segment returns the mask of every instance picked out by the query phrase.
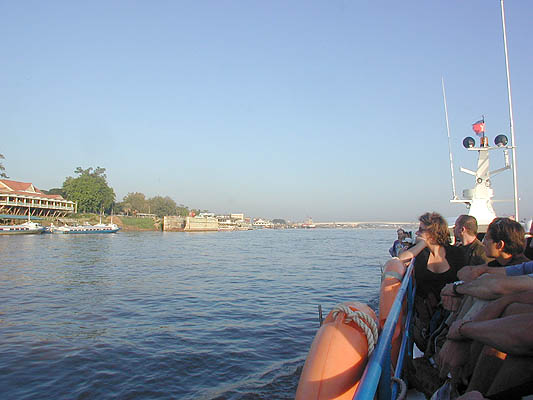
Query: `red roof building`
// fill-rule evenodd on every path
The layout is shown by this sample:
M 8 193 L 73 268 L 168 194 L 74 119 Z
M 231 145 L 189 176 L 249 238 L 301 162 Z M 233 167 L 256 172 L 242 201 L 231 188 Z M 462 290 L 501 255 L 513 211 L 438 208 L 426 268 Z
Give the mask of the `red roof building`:
M 63 217 L 70 213 L 76 212 L 76 203 L 66 200 L 60 195 L 56 194 L 52 195 L 45 194 L 31 183 L 21 182 L 4 179 L 0 179 L 0 214 L 13 215 L 28 215 L 29 210 L 32 216 L 49 217 Z

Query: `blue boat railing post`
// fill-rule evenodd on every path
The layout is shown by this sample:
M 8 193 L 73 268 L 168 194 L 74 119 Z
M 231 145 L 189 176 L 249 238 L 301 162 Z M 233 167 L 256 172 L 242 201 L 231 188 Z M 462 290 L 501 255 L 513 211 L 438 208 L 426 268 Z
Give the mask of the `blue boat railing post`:
M 407 292 L 407 302 L 408 310 L 403 329 L 404 334 L 402 340 L 397 362 L 394 376 L 398 378 L 402 377 L 402 371 L 405 357 L 412 358 L 413 350 L 413 341 L 411 335 L 410 329 L 412 318 L 414 311 L 414 297 L 416 289 L 412 277 L 409 280 Z M 398 382 L 394 381 L 392 387 L 391 399 L 396 399 L 398 391 Z
M 391 391 L 391 354 L 391 336 L 390 340 L 385 340 L 385 349 L 384 354 L 382 360 L 382 370 L 378 386 L 378 399 L 391 399 L 392 392 Z
M 368 362 L 360 381 L 360 384 L 353 397 L 354 400 L 373 400 L 378 390 L 378 400 L 392 399 L 391 382 L 391 358 L 390 354 L 392 337 L 403 306 L 404 297 L 409 293 L 408 300 L 409 307 L 407 321 L 408 325 L 413 308 L 409 298 L 413 299 L 412 290 L 413 290 L 412 279 L 412 275 L 414 268 L 414 258 L 408 267 L 403 279 L 402 283 L 379 338 L 377 345 Z M 412 347 L 412 344 L 407 345 L 407 341 L 404 337 L 400 354 L 406 351 L 406 347 Z
M 408 289 L 408 318 L 406 322 L 406 328 L 405 332 L 408 338 L 408 354 L 411 359 L 413 358 L 413 349 L 414 341 L 412 335 L 411 329 L 410 328 L 414 311 L 414 306 L 416 291 L 416 285 L 414 280 L 411 276 Z

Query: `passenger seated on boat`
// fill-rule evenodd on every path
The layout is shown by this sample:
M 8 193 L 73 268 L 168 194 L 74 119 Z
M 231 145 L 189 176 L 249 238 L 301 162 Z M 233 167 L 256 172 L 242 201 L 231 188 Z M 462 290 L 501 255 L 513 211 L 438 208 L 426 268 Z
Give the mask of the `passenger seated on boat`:
M 466 261 L 465 259 L 466 265 L 478 265 L 487 263 L 491 260 L 487 256 L 482 242 L 477 238 L 478 226 L 476 218 L 468 215 L 461 215 L 455 220 L 454 230 L 455 244 L 462 247 L 465 252 Z
M 452 325 L 455 321 L 468 320 L 483 307 L 488 301 L 498 299 L 503 296 L 533 290 L 533 274 L 532 267 L 533 262 L 532 262 L 497 269 L 500 271 L 508 272 L 509 275 L 497 272 L 484 274 L 469 282 L 459 281 L 442 289 L 441 295 L 443 307 L 449 310 L 456 310 L 445 323 Z M 496 268 L 491 268 L 490 271 L 496 271 Z
M 403 240 L 407 235 L 407 233 L 401 228 L 400 227 L 397 231 L 397 240 L 395 240 L 392 246 L 389 250 L 391 257 L 397 257 L 404 246 L 402 242 L 403 242 Z
M 501 268 L 506 262 L 510 264 L 525 259 L 519 254 L 524 245 L 523 235 L 524 231 L 519 224 L 507 219 L 497 219 L 490 225 L 484 242 L 487 252 L 495 257 L 494 261 L 488 264 L 499 266 L 482 265 L 478 266 L 467 266 L 459 271 L 458 276 L 462 280 L 448 285 L 443 288 L 441 295 L 443 306 L 449 310 L 457 310 L 446 322 L 452 326 L 465 321 L 469 321 L 488 301 L 506 296 L 533 290 L 533 262 L 523 262 Z M 451 364 L 455 370 L 456 377 L 465 378 L 471 375 L 474 362 L 477 357 L 471 357 L 469 364 L 464 356 L 470 347 L 468 343 L 447 340 L 437 354 L 441 365 Z M 494 242 L 493 237 L 501 238 L 498 242 Z M 477 355 L 481 351 L 478 346 Z M 447 373 L 444 368 L 441 373 Z M 462 373 L 461 368 L 466 368 Z M 506 230 L 506 234 L 501 233 Z
M 490 267 L 500 267 L 508 265 L 513 265 L 525 262 L 530 260 L 524 255 L 525 245 L 525 231 L 521 224 L 509 218 L 495 218 L 488 227 L 487 232 L 483 240 L 487 256 L 495 259 L 487 264 Z
M 456 310 L 446 320 L 444 325 L 438 335 L 432 343 L 431 347 L 426 353 L 427 357 L 435 352 L 438 358 L 444 354 L 447 357 L 453 357 L 455 353 L 463 353 L 462 346 L 450 343 L 446 338 L 451 326 L 457 321 L 468 321 L 492 300 L 498 299 L 507 295 L 533 290 L 533 272 L 531 268 L 523 268 L 521 264 L 498 269 L 501 271 L 509 270 L 513 275 L 505 275 L 500 273 L 486 274 L 477 278 L 470 282 L 461 283 L 462 281 L 455 282 L 453 287 L 447 286 L 441 291 L 442 304 L 445 309 L 450 310 Z M 515 275 L 521 272 L 522 275 Z M 456 307 L 458 301 L 460 305 Z
M 458 276 L 471 280 L 479 275 L 488 268 L 493 268 L 520 264 L 529 261 L 523 254 L 525 245 L 524 238 L 525 233 L 521 224 L 509 218 L 496 218 L 491 223 L 483 240 L 486 255 L 494 259 L 487 264 L 480 267 L 467 266 L 458 272 Z M 447 285 L 442 291 L 444 307 L 449 310 L 454 311 L 459 307 L 461 300 L 453 285 Z
M 453 323 L 448 334 L 448 338 L 438 358 L 442 378 L 450 372 L 455 382 L 463 381 L 466 385 L 466 392 L 476 390 L 491 398 L 514 398 L 533 393 L 533 336 L 530 332 L 533 328 L 533 289 L 508 294 L 490 302 L 469 319 L 462 319 Z M 531 277 L 524 275 L 523 279 L 533 281 Z
M 405 236 L 402 240 L 402 246 L 400 250 L 398 252 L 398 256 L 404 252 L 405 251 L 414 246 L 415 242 L 415 241 L 412 237 L 412 233 L 410 232 L 406 232 Z
M 465 251 L 460 247 L 451 246 L 447 222 L 440 214 L 434 212 L 422 214 L 419 219 L 420 225 L 416 235 L 426 243 L 426 248 L 422 249 L 419 254 L 415 254 L 414 278 L 416 283 L 415 310 L 413 321 L 413 335 L 415 342 L 420 350 L 425 351 L 429 337 L 439 326 L 447 316 L 447 312 L 440 306 L 440 291 L 446 284 L 457 280 L 457 273 L 465 264 Z M 400 255 L 400 259 L 407 253 L 412 252 L 410 249 Z
M 477 266 L 466 266 L 458 272 L 459 281 L 445 286 L 441 292 L 442 305 L 446 309 L 454 312 L 446 321 L 446 326 L 451 326 L 455 321 L 468 320 L 476 313 L 489 301 L 511 293 L 533 289 L 533 279 L 526 276 L 533 272 L 532 265 L 524 262 L 525 258 L 522 253 L 524 244 L 524 231 L 520 224 L 507 218 L 497 218 L 489 226 L 484 242 L 487 255 L 494 257 L 493 261 L 488 264 Z M 463 353 L 462 344 L 443 342 L 442 339 L 449 329 L 444 328 L 436 342 L 436 348 L 432 349 L 440 358 L 443 353 L 448 353 L 447 357 L 456 357 L 456 354 Z M 503 264 L 508 266 L 502 268 Z

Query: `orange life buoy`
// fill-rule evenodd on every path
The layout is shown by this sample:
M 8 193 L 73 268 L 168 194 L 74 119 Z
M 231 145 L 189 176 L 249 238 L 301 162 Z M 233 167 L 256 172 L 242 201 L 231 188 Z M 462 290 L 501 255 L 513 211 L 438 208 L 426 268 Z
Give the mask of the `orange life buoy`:
M 352 399 L 368 359 L 368 341 L 364 330 L 354 322 L 345 323 L 345 313 L 332 311 L 328 315 L 315 337 L 303 368 L 296 394 L 296 400 L 333 399 Z M 377 324 L 377 319 L 373 310 L 365 304 L 357 302 L 348 302 L 344 303 L 350 310 L 363 312 L 372 320 Z M 372 325 L 365 321 L 368 326 Z
M 401 285 L 406 269 L 405 265 L 399 259 L 395 258 L 395 259 L 390 260 L 385 264 L 380 291 L 379 312 L 379 329 L 382 330 Z M 391 343 L 391 361 L 395 367 L 399 352 L 403 335 L 402 328 L 402 324 L 406 310 L 405 301 L 395 328 Z

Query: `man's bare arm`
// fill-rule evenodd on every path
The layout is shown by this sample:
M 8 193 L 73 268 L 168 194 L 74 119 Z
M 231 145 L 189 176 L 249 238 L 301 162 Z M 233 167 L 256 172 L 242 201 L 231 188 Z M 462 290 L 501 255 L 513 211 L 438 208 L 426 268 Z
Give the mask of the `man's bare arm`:
M 461 295 L 468 295 L 487 300 L 496 299 L 507 294 L 533 290 L 533 279 L 527 275 L 517 276 L 504 276 L 492 274 L 486 274 L 470 282 L 457 286 L 456 289 L 457 293 Z
M 506 274 L 505 268 L 499 267 L 490 267 L 486 264 L 482 265 L 474 266 L 466 266 L 462 268 L 458 271 L 458 278 L 466 282 L 469 282 L 473 280 L 486 273 L 499 275 L 503 276 L 507 275 Z
M 514 305 L 523 306 L 528 305 L 533 313 L 533 290 L 526 291 L 508 294 L 490 302 L 483 308 L 472 318 L 472 321 L 479 322 L 510 315 L 512 315 L 506 312 L 508 308 L 511 309 L 510 305 L 516 306 Z
M 523 313 L 515 315 L 479 322 L 467 322 L 463 324 L 459 330 L 461 335 L 465 338 L 471 339 L 493 347 L 500 351 L 513 355 L 533 355 L 533 336 L 531 333 L 533 329 L 533 313 Z
M 405 250 L 398 255 L 398 257 L 402 262 L 407 263 L 414 257 L 416 257 L 427 245 L 428 244 L 424 240 L 419 237 L 417 237 L 417 241 L 415 245 Z

